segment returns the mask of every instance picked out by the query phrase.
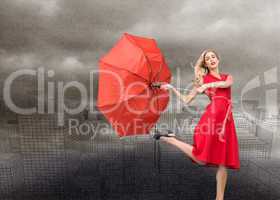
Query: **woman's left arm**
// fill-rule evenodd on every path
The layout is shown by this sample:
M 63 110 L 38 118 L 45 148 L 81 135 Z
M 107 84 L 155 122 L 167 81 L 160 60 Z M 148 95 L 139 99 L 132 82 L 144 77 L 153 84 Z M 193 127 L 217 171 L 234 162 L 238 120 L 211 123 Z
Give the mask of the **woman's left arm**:
M 224 81 L 211 82 L 211 83 L 204 84 L 200 87 L 203 87 L 205 89 L 210 88 L 208 87 L 219 88 L 225 88 L 230 87 L 233 83 L 233 78 L 230 74 L 226 77 L 228 78 Z

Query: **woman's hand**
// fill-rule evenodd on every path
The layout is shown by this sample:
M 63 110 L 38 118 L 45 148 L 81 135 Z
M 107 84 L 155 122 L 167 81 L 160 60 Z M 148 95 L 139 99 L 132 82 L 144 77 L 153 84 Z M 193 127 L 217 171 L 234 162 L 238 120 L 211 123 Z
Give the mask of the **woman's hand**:
M 173 89 L 174 87 L 170 84 L 164 84 L 160 86 L 160 89 L 169 90 L 169 89 Z
M 198 62 L 202 62 L 204 59 L 205 54 L 207 51 L 208 50 L 204 50 L 199 57 L 197 61 Z
M 196 87 L 196 91 L 199 93 L 203 93 L 207 88 L 204 83 L 202 86 L 198 87 Z
M 193 86 L 193 87 L 197 88 L 203 85 L 201 83 L 197 78 L 196 80 L 192 80 Z

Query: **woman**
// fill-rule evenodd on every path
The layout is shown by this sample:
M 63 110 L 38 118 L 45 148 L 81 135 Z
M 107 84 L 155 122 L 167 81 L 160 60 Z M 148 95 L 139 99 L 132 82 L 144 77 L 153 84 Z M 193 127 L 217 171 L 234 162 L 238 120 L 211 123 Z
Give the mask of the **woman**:
M 193 145 L 185 143 L 175 138 L 174 134 L 158 133 L 154 135 L 155 139 L 161 139 L 164 141 L 177 147 L 185 153 L 193 162 L 201 165 L 217 167 L 216 182 L 216 200 L 223 200 L 227 177 L 227 168 L 234 169 L 239 169 L 240 167 L 238 142 L 233 117 L 231 110 L 232 106 L 231 101 L 231 87 L 233 83 L 233 77 L 229 74 L 219 73 L 219 55 L 213 50 L 207 50 L 202 53 L 195 66 L 195 78 L 194 87 L 188 95 L 183 95 L 170 84 L 161 85 L 161 88 L 167 90 L 171 90 L 183 101 L 188 104 L 194 99 L 197 94 L 206 94 L 209 98 L 211 102 L 207 106 L 194 130 L 193 141 Z

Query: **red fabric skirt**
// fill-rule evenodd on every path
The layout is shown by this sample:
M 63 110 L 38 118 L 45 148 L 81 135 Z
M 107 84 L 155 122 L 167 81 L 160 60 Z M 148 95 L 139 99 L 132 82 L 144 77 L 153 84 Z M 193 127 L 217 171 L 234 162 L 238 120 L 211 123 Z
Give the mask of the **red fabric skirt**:
M 226 110 L 226 106 L 221 105 L 221 101 L 214 101 L 206 107 L 206 109 L 199 121 L 194 130 L 193 141 L 193 148 L 192 152 L 194 157 L 198 160 L 202 162 L 207 166 L 216 166 L 223 165 L 228 168 L 235 169 L 240 169 L 239 150 L 239 146 L 237 137 L 236 132 L 235 125 L 232 113 L 230 113 L 225 125 L 224 130 L 224 142 L 220 141 L 218 132 L 221 128 L 221 124 L 225 116 Z M 212 104 L 216 104 L 214 109 L 210 108 L 214 105 Z M 196 163 L 193 159 L 192 162 Z

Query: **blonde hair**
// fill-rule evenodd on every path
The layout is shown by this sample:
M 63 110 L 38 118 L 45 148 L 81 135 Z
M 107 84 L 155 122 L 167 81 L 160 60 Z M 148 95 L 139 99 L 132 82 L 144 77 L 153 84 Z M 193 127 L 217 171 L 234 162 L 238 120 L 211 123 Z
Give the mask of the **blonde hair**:
M 197 61 L 194 68 L 195 68 L 195 80 L 193 81 L 195 85 L 202 85 L 202 82 L 203 76 L 209 73 L 209 70 L 207 66 L 206 65 L 205 61 L 205 57 L 208 52 L 213 52 L 220 61 L 220 58 L 217 52 L 213 49 L 207 49 L 203 51 L 203 52 Z

